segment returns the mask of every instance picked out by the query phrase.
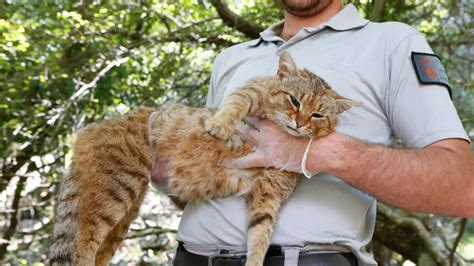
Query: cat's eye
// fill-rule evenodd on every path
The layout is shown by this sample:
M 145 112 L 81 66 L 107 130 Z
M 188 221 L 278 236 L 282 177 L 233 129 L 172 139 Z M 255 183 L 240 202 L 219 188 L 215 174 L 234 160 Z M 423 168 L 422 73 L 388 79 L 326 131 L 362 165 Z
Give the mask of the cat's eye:
M 323 116 L 317 113 L 313 113 L 312 116 L 314 118 L 322 118 Z
M 300 103 L 299 102 L 294 96 L 290 95 L 290 99 L 293 105 L 297 108 L 301 107 L 300 106 Z

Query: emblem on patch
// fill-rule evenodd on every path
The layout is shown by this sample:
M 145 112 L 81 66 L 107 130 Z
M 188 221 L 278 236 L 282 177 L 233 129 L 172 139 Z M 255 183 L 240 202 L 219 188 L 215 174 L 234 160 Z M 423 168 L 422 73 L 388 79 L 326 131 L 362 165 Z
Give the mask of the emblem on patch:
M 446 72 L 443 66 L 439 57 L 434 54 L 420 53 L 416 52 L 412 52 L 412 56 L 411 56 L 415 69 L 417 75 L 419 80 L 423 84 L 436 84 L 445 86 L 448 90 L 451 98 L 451 89 Z

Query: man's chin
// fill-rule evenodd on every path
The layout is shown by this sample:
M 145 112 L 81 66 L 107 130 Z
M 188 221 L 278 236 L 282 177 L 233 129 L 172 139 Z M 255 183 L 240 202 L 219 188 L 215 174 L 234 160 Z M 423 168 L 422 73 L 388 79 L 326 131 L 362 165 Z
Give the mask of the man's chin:
M 292 0 L 278 0 L 279 4 L 281 5 L 284 10 L 292 15 L 299 17 L 307 17 L 312 16 L 320 12 L 330 5 L 334 0 L 308 0 L 304 1 Z

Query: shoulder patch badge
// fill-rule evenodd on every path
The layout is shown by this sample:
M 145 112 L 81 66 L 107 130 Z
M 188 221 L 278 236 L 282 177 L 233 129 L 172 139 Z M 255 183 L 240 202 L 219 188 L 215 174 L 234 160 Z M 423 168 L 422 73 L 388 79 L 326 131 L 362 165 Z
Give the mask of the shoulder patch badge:
M 412 52 L 411 58 L 415 68 L 416 73 L 420 82 L 423 84 L 436 84 L 445 86 L 448 89 L 450 97 L 452 98 L 451 91 L 451 87 L 450 87 L 446 72 L 438 56 L 434 54 L 420 53 L 416 52 Z

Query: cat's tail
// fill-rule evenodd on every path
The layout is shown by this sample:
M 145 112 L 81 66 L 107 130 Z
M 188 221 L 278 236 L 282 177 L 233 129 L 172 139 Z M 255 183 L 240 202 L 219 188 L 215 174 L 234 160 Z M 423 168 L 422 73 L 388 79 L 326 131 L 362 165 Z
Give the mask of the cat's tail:
M 52 238 L 52 242 L 50 248 L 50 264 L 54 266 L 65 265 L 72 265 L 74 245 L 74 241 L 77 229 L 78 217 L 79 219 L 78 210 L 79 199 L 77 186 L 74 181 L 73 172 L 73 167 L 71 166 L 68 171 L 68 173 L 60 188 L 60 191 L 57 198 L 56 214 L 54 220 L 54 226 Z

